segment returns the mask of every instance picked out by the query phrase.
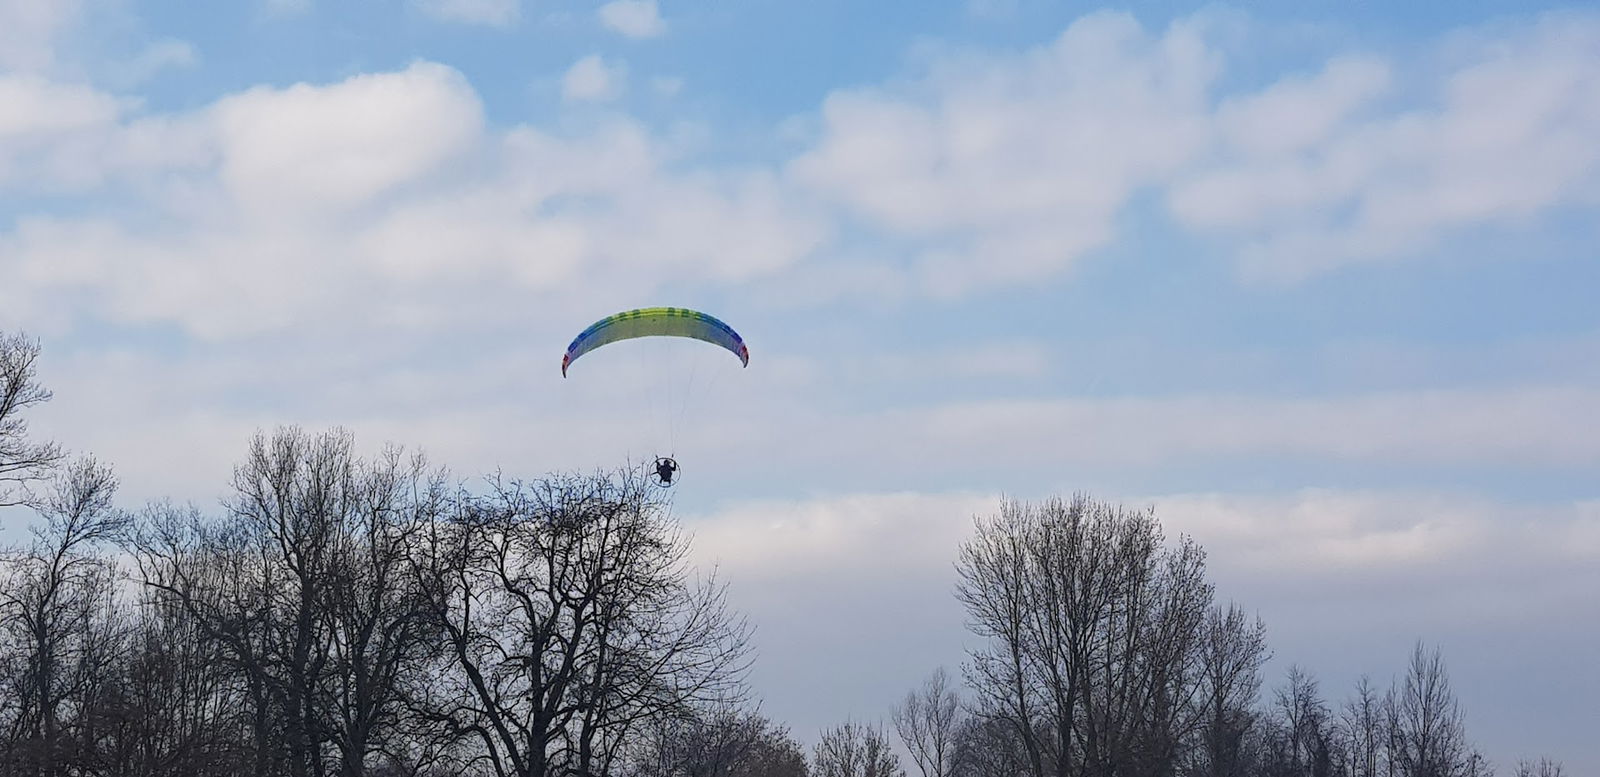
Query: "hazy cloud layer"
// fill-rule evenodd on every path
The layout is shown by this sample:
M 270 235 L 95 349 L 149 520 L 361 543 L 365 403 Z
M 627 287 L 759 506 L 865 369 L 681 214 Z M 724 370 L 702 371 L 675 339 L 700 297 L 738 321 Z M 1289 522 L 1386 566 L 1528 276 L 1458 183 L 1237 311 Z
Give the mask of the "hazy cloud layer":
M 923 369 L 910 373 L 889 363 L 845 378 L 833 367 L 780 353 L 762 353 L 761 369 L 744 370 L 717 352 L 695 354 L 696 388 L 664 382 L 674 409 L 641 400 L 641 388 L 673 368 L 667 358 L 592 360 L 563 383 L 548 343 L 571 329 L 522 313 L 510 297 L 498 327 L 550 335 L 495 337 L 496 347 L 446 356 L 450 336 L 393 339 L 351 331 L 340 342 L 360 347 L 319 348 L 314 340 L 259 341 L 246 351 L 218 343 L 184 360 L 125 350 L 57 355 L 48 375 L 58 400 L 41 411 L 41 426 L 74 446 L 152 469 L 139 479 L 145 494 L 209 492 L 219 486 L 250 431 L 278 423 L 346 424 L 374 446 L 388 439 L 425 448 L 470 477 L 512 461 L 534 469 L 613 466 L 622 455 L 649 455 L 673 423 L 678 447 L 710 481 L 785 492 L 805 482 L 861 482 L 866 473 L 895 484 L 1055 482 L 1071 471 L 1094 477 L 1116 472 L 1123 482 L 1155 482 L 1165 472 L 1224 467 L 1248 472 L 1260 462 L 1356 466 L 1374 474 L 1424 466 L 1436 472 L 1583 473 L 1600 463 L 1600 390 L 1546 386 L 1377 391 L 1322 397 L 1266 397 L 1241 394 L 1098 398 L 1066 396 L 1031 400 L 928 400 L 911 407 L 877 409 L 850 398 L 894 395 L 894 385 L 974 380 L 966 349 L 924 353 Z M 169 419 L 204 415 L 213 428 L 202 444 L 162 432 Z M 196 457 L 213 463 L 167 468 L 152 463 L 170 457 Z M 1028 370 L 1028 347 L 1014 346 L 1021 355 L 1010 367 Z M 529 433 L 504 435 L 509 426 Z

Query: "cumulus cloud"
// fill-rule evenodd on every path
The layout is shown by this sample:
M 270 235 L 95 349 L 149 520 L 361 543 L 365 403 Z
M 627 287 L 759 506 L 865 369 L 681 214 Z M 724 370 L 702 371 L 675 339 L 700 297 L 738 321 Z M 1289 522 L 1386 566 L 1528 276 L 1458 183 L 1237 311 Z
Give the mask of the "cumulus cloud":
M 53 239 L 128 256 L 186 256 L 200 249 L 251 257 L 313 248 L 286 266 L 321 266 L 337 282 L 361 284 L 367 273 L 400 285 L 505 273 L 535 289 L 573 278 L 577 268 L 631 267 L 622 282 L 642 288 L 686 269 L 729 284 L 786 271 L 773 303 L 789 306 L 922 295 L 958 296 L 980 288 L 1036 282 L 1116 238 L 1118 216 L 1138 190 L 1177 180 L 1169 200 L 1185 225 L 1239 237 L 1247 258 L 1283 241 L 1314 240 L 1318 247 L 1281 266 L 1308 270 L 1350 240 L 1397 245 L 1465 224 L 1537 212 L 1582 191 L 1592 144 L 1583 144 L 1595 80 L 1579 55 L 1595 24 L 1545 24 L 1518 34 L 1502 49 L 1468 47 L 1442 85 L 1442 110 L 1395 113 L 1391 99 L 1416 85 L 1397 83 L 1394 65 L 1373 56 L 1335 58 L 1322 69 L 1212 103 L 1213 76 L 1223 55 L 1199 22 L 1180 22 L 1154 36 L 1123 14 L 1098 14 L 1079 20 L 1049 45 L 1015 55 L 944 53 L 911 81 L 834 93 L 823 103 L 813 142 L 787 165 L 684 173 L 674 150 L 625 120 L 602 125 L 594 138 L 562 137 L 527 128 L 489 132 L 473 88 L 455 71 L 430 63 L 330 84 L 247 90 L 191 113 L 139 115 L 135 103 L 92 88 L 21 75 L 0 78 L 0 188 L 20 181 L 75 192 L 118 181 L 170 220 L 162 230 L 130 229 L 109 217 L 71 238 L 72 223 L 22 214 L 5 240 L 23 255 L 45 256 Z M 564 96 L 576 101 L 612 100 L 625 88 L 625 67 L 594 55 L 575 62 L 563 79 Z M 832 246 L 825 264 L 801 265 L 839 231 L 840 220 L 823 205 L 869 227 L 872 246 Z M 1409 162 L 1383 149 L 1397 133 L 1438 138 Z M 110 314 L 185 318 L 168 304 L 107 304 Z M 231 308 L 214 300 L 204 330 L 221 337 Z M 284 235 L 285 218 L 314 231 L 342 218 L 339 231 Z M 426 305 L 407 303 L 400 318 L 427 320 Z M 1529 151 L 1524 157 L 1488 153 L 1505 142 Z M 1375 204 L 1427 201 L 1432 217 L 1417 210 Z M 259 280 L 247 272 L 238 279 L 246 296 Z M 152 57 L 178 63 L 182 47 Z M 12 286 L 11 297 L 34 300 L 27 289 Z M 1356 220 L 1325 219 L 1331 208 Z
M 665 32 L 666 26 L 659 13 L 656 0 L 612 0 L 599 8 L 597 15 L 603 26 L 626 37 L 638 39 L 657 37 Z
M 904 88 L 847 90 L 830 95 L 823 106 L 821 135 L 815 147 L 793 162 L 789 172 L 797 181 L 840 203 L 885 231 L 910 242 L 921 257 L 913 279 L 925 292 L 949 297 L 983 285 L 1008 285 L 1047 277 L 1114 238 L 1116 215 L 1137 188 L 1165 180 L 1198 150 L 1205 137 L 1204 104 L 1217 61 L 1195 24 L 1177 23 L 1159 37 L 1150 36 L 1127 14 L 1099 13 L 1075 22 L 1051 44 L 1019 56 L 957 57 L 938 63 L 924 79 Z
M 670 279 L 733 283 L 795 263 L 826 238 L 826 224 L 792 200 L 774 174 L 754 169 L 685 174 L 670 170 L 677 151 L 636 123 L 618 118 L 586 134 L 552 135 L 527 127 L 488 132 L 477 95 L 456 70 L 420 62 L 402 71 L 357 76 L 333 84 L 250 89 L 189 113 L 127 117 L 128 107 L 104 93 L 19 75 L 0 80 L 0 94 L 21 111 L 0 113 L 0 185 L 24 179 L 80 189 L 116 184 L 136 190 L 140 207 L 112 214 L 20 215 L 0 239 L 12 268 L 0 292 L 0 319 L 65 326 L 87 314 L 123 323 L 175 323 L 191 334 L 212 340 L 333 324 L 419 329 L 526 311 L 529 290 L 550 290 L 587 272 L 607 279 L 598 295 L 626 299 Z M 506 304 L 461 305 L 469 298 Z
M 1238 238 L 1244 271 L 1252 278 L 1289 282 L 1352 263 L 1395 259 L 1423 250 L 1454 231 L 1479 225 L 1514 226 L 1566 204 L 1588 201 L 1600 190 L 1600 150 L 1587 140 L 1600 132 L 1600 65 L 1591 54 L 1600 44 L 1600 19 L 1556 14 L 1504 38 L 1496 37 L 1465 46 L 1438 80 L 1407 85 L 1425 99 L 1422 107 L 1386 99 L 1397 89 L 1389 62 L 1373 58 L 1336 58 L 1314 77 L 1290 77 L 1258 93 L 1226 100 L 1216 114 L 1217 145 L 1213 159 L 1175 183 L 1168 197 L 1174 214 L 1186 225 Z
M 622 63 L 610 64 L 598 55 L 589 55 L 576 61 L 566 72 L 562 80 L 562 94 L 564 99 L 571 101 L 591 101 L 595 102 L 612 100 L 620 96 L 624 88 L 626 79 L 626 68 Z
M 102 180 L 106 137 L 129 107 L 129 102 L 88 86 L 55 82 L 36 75 L 0 73 L 0 189 L 26 184 L 31 190 L 74 190 Z
M 222 154 L 220 180 L 249 214 L 275 217 L 287 211 L 305 215 L 352 207 L 406 182 L 417 180 L 474 145 L 482 128 L 481 108 L 475 93 L 458 72 L 437 64 L 419 63 L 399 73 L 359 76 L 331 86 L 296 85 L 283 90 L 259 88 L 223 99 L 212 109 Z
M 120 111 L 119 101 L 115 98 L 86 86 L 55 83 L 37 76 L 8 74 L 0 78 L 0 142 L 9 144 L 28 137 L 56 136 L 108 124 L 116 119 Z
M 1600 20 L 1581 14 L 1553 14 L 1522 27 L 1458 35 L 1425 66 L 1371 54 L 1336 55 L 1312 73 L 1290 75 L 1260 88 L 1220 93 L 1215 79 L 1231 49 L 1197 16 L 1154 35 L 1125 14 L 1097 13 L 1076 21 L 1051 44 L 1019 54 L 951 52 L 930 56 L 926 73 L 890 85 L 837 91 L 824 100 L 816 142 L 787 169 L 791 178 L 896 240 L 910 263 L 895 269 L 896 282 L 921 295 L 959 296 L 987 286 L 1011 286 L 1050 276 L 1118 238 L 1118 218 L 1144 188 L 1164 193 L 1172 213 L 1185 228 L 1231 239 L 1246 278 L 1294 281 L 1350 263 L 1405 258 L 1467 228 L 1524 224 L 1565 205 L 1592 203 L 1600 196 L 1600 151 L 1585 139 L 1600 135 L 1600 66 L 1590 54 L 1600 43 Z
M 502 27 L 510 26 L 517 21 L 520 15 L 520 0 L 412 0 L 413 6 L 423 13 L 441 21 Z

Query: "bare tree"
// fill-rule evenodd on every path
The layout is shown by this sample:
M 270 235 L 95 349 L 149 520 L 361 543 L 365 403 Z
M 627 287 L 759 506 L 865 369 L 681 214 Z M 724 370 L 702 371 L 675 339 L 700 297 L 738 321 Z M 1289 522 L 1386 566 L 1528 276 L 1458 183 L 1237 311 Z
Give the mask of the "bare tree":
M 744 761 L 731 772 L 730 777 L 808 777 L 806 758 L 798 743 L 790 736 L 787 728 L 775 725 L 766 729 L 765 735 L 758 739 Z
M 948 673 L 941 666 L 927 678 L 919 689 L 911 691 L 892 712 L 891 719 L 898 735 L 909 752 L 922 777 L 951 777 L 955 752 L 954 740 L 959 724 L 959 699 L 950 685 Z
M 970 626 L 989 643 L 973 653 L 966 672 L 983 711 L 1010 725 L 1028 753 L 1028 770 L 1033 776 L 1169 773 L 1203 721 L 1199 641 L 1213 591 L 1204 578 L 1204 553 L 1186 537 L 1168 549 L 1153 514 L 1124 511 L 1080 496 L 1069 503 L 1054 499 L 1037 506 L 1007 501 L 994 519 L 979 521 L 975 535 L 961 548 L 957 596 L 967 608 Z
M 184 612 L 146 591 L 131 614 L 122 648 L 112 667 L 114 676 L 97 698 L 85 727 L 86 774 L 126 777 L 226 777 L 243 772 L 241 733 L 244 729 L 232 673 L 215 645 Z
M 292 428 L 252 440 L 245 463 L 236 468 L 227 517 L 210 521 L 196 511 L 157 506 L 148 511 L 132 541 L 143 580 L 163 603 L 181 609 L 218 648 L 238 675 L 249 724 L 253 774 L 317 777 L 333 772 L 350 777 L 365 774 L 369 759 L 390 757 L 384 750 L 406 708 L 398 676 L 424 655 L 429 626 L 425 601 L 410 570 L 410 537 L 440 511 L 445 492 L 438 478 L 425 476 L 420 458 L 405 462 L 392 450 L 373 463 L 357 458 L 349 435 L 338 431 L 314 437 Z
M 994 518 L 978 520 L 975 535 L 959 549 L 957 598 L 967 608 L 969 628 L 990 644 L 972 652 L 966 671 L 969 686 L 974 689 L 985 718 L 1008 727 L 1025 751 L 1029 775 L 1044 777 L 1044 739 L 1038 729 L 1045 700 L 1034 678 L 1035 673 L 1032 619 L 1036 617 L 1029 584 L 1037 512 L 1020 502 L 1007 500 Z M 1068 732 L 1072 730 L 1079 703 L 1074 678 L 1056 672 L 1057 717 Z M 1087 640 L 1081 619 L 1068 617 L 1060 625 L 1074 630 L 1064 642 L 1078 648 Z M 1096 597 L 1081 596 L 1075 601 L 1093 606 L 1098 604 Z
M 1016 735 L 1014 727 L 997 717 L 986 715 L 980 711 L 963 718 L 954 736 L 951 774 L 963 777 L 1013 777 L 1027 773 L 1029 760 L 1020 738 Z
M 1354 694 L 1344 705 L 1340 723 L 1348 750 L 1348 771 L 1352 777 L 1381 777 L 1384 753 L 1384 728 L 1383 699 L 1364 674 L 1358 682 Z
M 1566 773 L 1562 763 L 1542 756 L 1538 761 L 1523 760 L 1518 763 L 1515 777 L 1565 777 Z
M 37 383 L 35 363 L 40 353 L 39 344 L 23 336 L 0 333 L 0 507 L 19 504 L 23 499 L 17 488 L 44 477 L 59 463 L 63 455 L 58 445 L 52 442 L 37 442 L 29 440 L 27 423 L 21 414 L 27 408 L 48 401 L 53 395 Z
M 16 763 L 7 771 L 19 774 L 56 775 L 79 756 L 70 727 L 81 720 L 107 673 L 118 635 L 114 617 L 114 572 L 110 562 L 93 551 L 120 531 L 123 523 L 110 504 L 118 483 L 109 468 L 91 459 L 79 459 L 56 477 L 48 494 L 33 501 L 45 523 L 33 529 L 34 541 L 27 550 L 10 552 L 5 559 L 5 579 L 0 584 L 0 635 L 14 659 L 10 664 L 6 697 L 16 705 L 5 712 L 3 736 Z
M 1286 684 L 1276 689 L 1274 693 L 1275 707 L 1283 722 L 1290 768 L 1295 775 L 1326 773 L 1331 756 L 1329 752 L 1328 707 L 1321 697 L 1317 680 L 1297 665 L 1291 665 L 1288 670 Z
M 805 777 L 805 760 L 803 754 L 784 729 L 756 711 L 744 709 L 734 704 L 721 703 L 679 717 L 663 717 L 648 721 L 634 735 L 634 752 L 624 773 L 633 777 Z
M 904 771 L 899 765 L 898 757 L 894 754 L 882 727 L 848 721 L 842 725 L 825 731 L 814 749 L 811 773 L 816 777 L 904 777 Z
M 411 548 L 424 527 L 446 509 L 448 495 L 442 473 L 428 473 L 426 460 L 419 455 L 403 461 L 400 450 L 390 447 L 373 466 L 362 468 L 357 504 L 352 505 L 331 547 L 325 613 L 330 665 L 320 692 L 332 723 L 331 738 L 340 751 L 341 777 L 361 777 L 371 754 L 382 752 L 394 759 L 407 750 L 408 736 L 399 735 L 397 724 L 405 712 L 399 680 L 428 655 L 432 633 L 426 598 L 411 572 Z
M 1265 643 L 1265 623 L 1258 617 L 1251 622 L 1237 604 L 1230 604 L 1226 611 L 1214 607 L 1209 611 L 1201 644 L 1201 669 L 1203 680 L 1204 713 L 1201 746 L 1196 749 L 1195 773 L 1209 777 L 1242 777 L 1247 766 L 1245 743 L 1255 719 L 1255 709 L 1261 683 L 1260 670 L 1270 655 Z
M 683 714 L 701 704 L 740 697 L 747 663 L 748 629 L 725 608 L 722 588 L 713 580 L 698 584 L 690 580 L 685 562 L 688 544 L 642 479 L 626 473 L 614 477 L 558 478 L 529 483 L 495 480 L 487 496 L 463 501 L 459 511 L 435 523 L 418 548 L 416 573 L 436 624 L 449 645 L 450 665 L 419 690 L 427 695 L 418 704 L 451 732 L 480 741 L 485 762 L 500 776 L 592 775 L 609 773 L 634 727 L 647 720 Z
M 1402 777 L 1457 777 L 1467 772 L 1469 755 L 1459 706 L 1450 687 L 1441 652 L 1437 649 L 1427 654 L 1419 640 L 1413 650 L 1406 677 L 1401 685 L 1390 692 L 1388 700 L 1389 733 L 1388 740 L 1389 757 Z

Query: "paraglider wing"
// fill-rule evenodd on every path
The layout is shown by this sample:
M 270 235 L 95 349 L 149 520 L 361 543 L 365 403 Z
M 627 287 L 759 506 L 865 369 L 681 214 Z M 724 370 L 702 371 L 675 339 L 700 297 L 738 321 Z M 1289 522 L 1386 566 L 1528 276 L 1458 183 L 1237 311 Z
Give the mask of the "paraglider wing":
M 655 307 L 628 311 L 609 316 L 596 322 L 581 333 L 572 342 L 562 359 L 562 375 L 566 376 L 568 367 L 581 356 L 604 345 L 622 340 L 654 336 L 667 336 L 693 338 L 717 345 L 735 354 L 744 365 L 748 366 L 749 352 L 741 336 L 725 323 L 710 315 L 689 309 L 668 307 Z

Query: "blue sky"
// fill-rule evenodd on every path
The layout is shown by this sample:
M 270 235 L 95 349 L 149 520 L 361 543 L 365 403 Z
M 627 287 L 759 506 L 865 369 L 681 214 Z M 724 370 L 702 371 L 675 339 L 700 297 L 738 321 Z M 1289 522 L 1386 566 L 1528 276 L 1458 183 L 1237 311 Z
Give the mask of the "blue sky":
M 608 467 L 671 447 L 686 467 L 675 504 L 758 627 L 757 692 L 804 740 L 848 715 L 874 718 L 935 665 L 958 666 L 965 637 L 949 568 L 970 521 L 1005 493 L 1029 498 L 1077 490 L 1142 505 L 1207 547 L 1220 595 L 1262 612 L 1281 668 L 1299 661 L 1339 700 L 1362 671 L 1386 681 L 1418 637 L 1444 647 L 1475 738 L 1499 764 L 1548 753 L 1580 773 L 1600 769 L 1594 738 L 1600 586 L 1600 262 L 1600 15 L 1587 8 L 1503 2 L 1091 6 L 1030 0 L 685 3 L 488 0 L 180 2 L 0 0 L 0 327 L 40 337 L 53 400 L 35 428 L 118 466 L 127 505 L 162 496 L 213 504 L 250 433 L 284 423 L 349 426 L 371 450 L 388 440 L 423 449 L 460 474 Z M 658 303 L 713 310 L 751 343 L 749 370 L 706 350 L 619 346 L 559 378 L 559 352 L 581 327 L 614 310 Z M 650 403 L 653 387 L 692 401 L 670 414 Z

